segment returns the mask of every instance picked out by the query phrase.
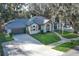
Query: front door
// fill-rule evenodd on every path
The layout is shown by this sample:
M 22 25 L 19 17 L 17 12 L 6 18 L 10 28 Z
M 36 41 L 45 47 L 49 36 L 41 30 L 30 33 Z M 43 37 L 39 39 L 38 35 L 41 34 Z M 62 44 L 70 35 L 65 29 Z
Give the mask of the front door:
M 50 24 L 47 24 L 46 29 L 47 32 L 51 31 L 50 30 Z
M 57 23 L 54 23 L 54 31 L 57 31 Z

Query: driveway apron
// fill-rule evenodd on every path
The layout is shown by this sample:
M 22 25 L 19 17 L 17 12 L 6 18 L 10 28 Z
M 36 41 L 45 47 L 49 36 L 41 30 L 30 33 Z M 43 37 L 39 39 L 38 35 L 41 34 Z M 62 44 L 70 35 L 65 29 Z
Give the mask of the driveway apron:
M 21 35 L 17 35 L 13 36 L 14 40 L 15 41 L 13 41 L 3 44 L 3 47 L 6 52 L 7 53 L 4 52 L 5 55 L 14 56 L 20 56 L 18 55 L 25 56 L 59 56 L 63 54 L 63 52 L 57 51 L 48 47 L 49 46 L 46 46 L 38 41 L 39 40 L 34 39 L 34 38 L 27 34 L 19 34 Z M 6 48 L 7 48 L 7 49 L 6 50 Z

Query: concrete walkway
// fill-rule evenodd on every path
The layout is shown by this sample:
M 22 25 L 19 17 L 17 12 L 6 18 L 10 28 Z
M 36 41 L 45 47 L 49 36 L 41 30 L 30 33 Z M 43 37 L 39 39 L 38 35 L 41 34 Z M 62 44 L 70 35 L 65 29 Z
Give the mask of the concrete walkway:
M 79 40 L 79 37 L 77 38 L 68 39 L 63 37 L 59 34 L 56 32 L 54 33 L 58 35 L 56 36 L 59 36 L 61 40 L 60 41 L 47 45 L 50 46 L 52 48 L 56 47 L 57 46 L 67 42 L 71 42 L 71 40 Z
M 21 56 L 19 55 L 24 56 L 59 56 L 64 54 L 64 53 L 50 48 L 50 47 L 44 45 L 32 37 L 27 34 L 23 34 L 21 35 L 15 35 L 14 38 L 16 40 L 9 42 L 7 42 L 2 44 L 4 52 L 4 55 L 7 56 Z

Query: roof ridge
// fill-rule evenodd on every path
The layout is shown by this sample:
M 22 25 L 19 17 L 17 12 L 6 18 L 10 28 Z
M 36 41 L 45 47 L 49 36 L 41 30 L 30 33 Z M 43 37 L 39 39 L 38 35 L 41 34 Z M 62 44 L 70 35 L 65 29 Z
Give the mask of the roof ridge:
M 16 20 L 11 20 L 7 22 L 2 25 L 2 26 L 6 26 L 8 24 L 13 22 L 14 21 Z

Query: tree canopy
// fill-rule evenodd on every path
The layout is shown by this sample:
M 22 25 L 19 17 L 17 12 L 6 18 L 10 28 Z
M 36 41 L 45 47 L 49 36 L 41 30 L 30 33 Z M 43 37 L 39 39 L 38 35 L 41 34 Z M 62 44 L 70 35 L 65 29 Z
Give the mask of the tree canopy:
M 6 21 L 10 20 L 14 18 L 21 17 L 26 17 L 30 18 L 32 16 L 43 16 L 52 20 L 53 20 L 52 17 L 56 18 L 57 17 L 61 20 L 63 21 L 68 20 L 69 22 L 75 30 L 76 31 L 78 31 L 79 29 L 79 16 L 78 18 L 79 14 L 79 4 L 75 3 L 74 4 L 72 3 L 26 3 L 28 4 L 24 3 L 1 3 L 0 6 L 0 17 L 4 19 Z

